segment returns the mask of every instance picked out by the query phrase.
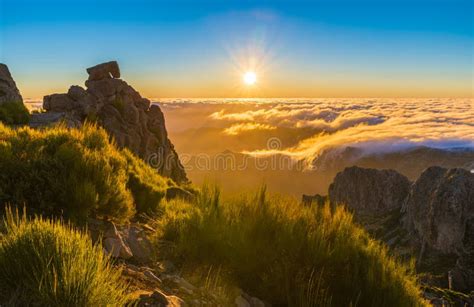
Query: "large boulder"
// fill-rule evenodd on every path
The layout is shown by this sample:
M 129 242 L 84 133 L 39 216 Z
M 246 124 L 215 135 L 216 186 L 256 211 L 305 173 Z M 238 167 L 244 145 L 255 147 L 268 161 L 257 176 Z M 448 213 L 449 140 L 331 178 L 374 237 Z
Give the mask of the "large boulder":
M 7 102 L 24 102 L 14 80 L 13 79 L 10 72 L 8 68 L 5 64 L 0 63 L 0 105 Z
M 120 70 L 117 62 L 115 61 L 109 61 L 111 62 L 102 63 L 87 69 L 87 73 L 89 74 L 89 80 L 99 80 L 109 78 L 120 78 Z
M 67 94 L 53 94 L 44 97 L 43 108 L 47 111 L 53 110 L 57 112 L 62 112 L 72 110 L 74 106 L 74 100 Z
M 87 121 L 94 121 L 99 124 L 113 136 L 118 146 L 127 148 L 142 158 L 164 176 L 169 177 L 178 183 L 188 182 L 184 169 L 174 148 L 167 134 L 164 116 L 159 106 L 151 103 L 126 82 L 120 79 L 120 70 L 117 62 L 111 61 L 88 68 L 89 78 L 85 83 L 86 89 L 76 85 L 70 87 L 68 93 L 44 96 L 43 107 L 48 112 L 40 114 L 34 114 L 33 123 L 44 123 L 48 113 L 61 114 L 64 122 L 69 125 L 75 127 L 80 123 Z
M 406 177 L 392 170 L 381 170 L 360 168 L 355 166 L 347 168 L 343 171 L 337 174 L 332 184 L 330 185 L 328 194 L 330 202 L 334 205 L 343 204 L 357 213 L 370 214 L 375 214 L 386 213 L 401 208 L 405 199 L 409 192 L 411 183 Z

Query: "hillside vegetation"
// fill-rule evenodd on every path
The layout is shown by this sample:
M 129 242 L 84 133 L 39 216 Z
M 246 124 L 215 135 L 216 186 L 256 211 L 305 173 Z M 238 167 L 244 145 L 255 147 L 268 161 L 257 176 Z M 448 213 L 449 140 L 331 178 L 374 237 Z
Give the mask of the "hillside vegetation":
M 175 185 L 172 180 L 161 177 L 157 172 L 127 150 L 118 149 L 104 130 L 88 123 L 79 129 L 68 129 L 62 125 L 42 130 L 26 128 L 13 129 L 0 124 L 0 202 L 33 208 L 42 213 L 64 215 L 74 219 L 83 220 L 89 216 L 105 216 L 118 220 L 126 220 L 136 212 L 144 212 L 156 210 L 168 187 Z
M 195 205 L 176 200 L 165 204 L 163 216 L 157 221 L 159 232 L 156 239 L 161 251 L 192 272 L 206 268 L 219 268 L 222 280 L 226 280 L 256 296 L 276 305 L 306 306 L 424 306 L 412 265 L 408 266 L 389 256 L 385 246 L 370 238 L 367 232 L 353 223 L 351 214 L 339 207 L 332 213 L 330 207 L 304 207 L 297 200 L 275 196 L 268 199 L 264 188 L 255 196 L 246 195 L 226 201 L 220 199 L 218 189 L 204 188 Z
M 25 206 L 31 211 L 48 215 L 64 216 L 74 221 L 82 221 L 89 217 L 106 217 L 125 222 L 137 212 L 151 212 L 156 225 L 156 255 L 173 261 L 186 273 L 204 272 L 215 268 L 218 273 L 214 280 L 222 280 L 224 290 L 228 286 L 241 288 L 250 294 L 275 305 L 308 306 L 420 306 L 424 305 L 413 268 L 390 257 L 382 244 L 370 238 L 367 232 L 353 223 L 351 214 L 340 208 L 333 211 L 329 207 L 303 206 L 295 199 L 268 195 L 264 188 L 255 195 L 245 194 L 240 197 L 222 200 L 218 188 L 203 187 L 193 201 L 179 199 L 165 200 L 166 189 L 177 186 L 174 182 L 159 175 L 150 167 L 127 150 L 118 149 L 104 130 L 93 125 L 86 125 L 80 129 L 68 129 L 61 126 L 38 130 L 26 128 L 12 129 L 0 124 L 0 203 Z M 0 239 L 0 300 L 27 304 L 34 299 L 39 305 L 56 306 L 62 302 L 66 305 L 83 306 L 121 305 L 125 301 L 124 290 L 116 271 L 112 270 L 101 249 L 86 236 L 69 225 L 40 218 L 29 220 L 8 213 L 6 219 L 6 232 Z

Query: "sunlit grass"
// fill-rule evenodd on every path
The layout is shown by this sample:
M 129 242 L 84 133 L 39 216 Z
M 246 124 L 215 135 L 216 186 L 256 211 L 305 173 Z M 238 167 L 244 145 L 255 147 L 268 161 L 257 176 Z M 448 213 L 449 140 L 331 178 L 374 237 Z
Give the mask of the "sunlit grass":
M 107 257 L 103 253 L 101 245 L 93 245 L 89 237 L 68 225 L 57 221 L 46 220 L 38 217 L 30 220 L 7 209 L 5 226 L 6 234 L 0 239 L 0 305 L 29 306 L 124 306 L 128 299 L 125 286 L 120 280 L 120 272 L 112 267 Z
M 163 214 L 157 221 L 158 229 L 157 242 L 166 255 L 188 268 L 219 267 L 235 285 L 244 289 L 250 293 L 271 303 L 298 306 L 418 306 L 424 305 L 413 269 L 413 265 L 403 264 L 390 256 L 382 244 L 370 238 L 364 230 L 353 223 L 351 214 L 340 208 L 332 212 L 329 206 L 319 207 L 305 207 L 293 199 L 276 196 L 268 197 L 264 189 L 254 196 L 246 195 L 225 201 L 221 200 L 219 190 L 204 187 L 196 203 L 190 204 L 177 200 L 164 204 Z

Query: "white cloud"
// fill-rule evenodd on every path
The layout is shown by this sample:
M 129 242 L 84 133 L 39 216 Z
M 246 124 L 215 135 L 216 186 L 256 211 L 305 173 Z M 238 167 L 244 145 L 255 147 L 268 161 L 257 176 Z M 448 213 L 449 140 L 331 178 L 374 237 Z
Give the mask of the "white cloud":
M 253 123 L 237 123 L 239 124 L 234 124 L 231 126 L 223 130 L 223 133 L 229 135 L 238 135 L 244 132 L 259 130 L 273 130 L 277 128 L 267 124 Z

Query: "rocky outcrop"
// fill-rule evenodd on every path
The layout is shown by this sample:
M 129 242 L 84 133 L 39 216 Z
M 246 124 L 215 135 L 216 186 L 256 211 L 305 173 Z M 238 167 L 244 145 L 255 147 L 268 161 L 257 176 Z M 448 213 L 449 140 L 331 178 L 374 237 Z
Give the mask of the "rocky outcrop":
M 329 188 L 328 194 L 331 205 L 344 204 L 349 208 L 358 213 L 365 213 L 378 214 L 400 209 L 410 189 L 410 181 L 404 176 L 392 170 L 381 170 L 360 168 L 355 166 L 347 168 L 343 171 L 337 174 L 333 182 Z
M 461 290 L 474 289 L 474 174 L 464 169 L 447 169 L 439 167 L 430 167 L 423 172 L 413 185 L 403 210 L 405 214 L 404 225 L 410 233 L 410 237 L 414 238 L 425 254 L 433 253 L 438 254 L 442 257 L 449 257 L 457 262 L 451 270 L 453 287 Z M 428 256 L 422 254 L 419 261 Z
M 64 121 L 68 126 L 75 127 L 82 125 L 86 121 L 96 122 L 106 129 L 114 138 L 118 146 L 127 148 L 142 158 L 163 175 L 171 178 L 178 183 L 184 183 L 188 181 L 186 174 L 172 143 L 168 138 L 163 113 L 158 105 L 154 105 L 147 99 L 142 97 L 135 89 L 119 78 L 120 70 L 117 62 L 113 61 L 88 68 L 89 78 L 85 83 L 86 89 L 76 85 L 71 86 L 67 93 L 49 95 L 44 97 L 43 107 L 47 112 L 34 115 L 31 121 L 33 125 L 38 126 L 51 123 L 47 120 L 52 118 L 56 121 Z
M 439 167 L 430 167 L 422 173 L 418 180 L 414 183 L 406 203 L 403 209 L 406 214 L 406 220 L 407 228 L 415 233 L 431 248 L 448 253 L 459 251 L 462 249 L 468 224 L 474 223 L 474 175 L 468 171 L 463 169 L 447 169 Z
M 14 80 L 13 79 L 10 72 L 8 68 L 5 64 L 0 63 L 0 105 L 7 102 L 24 102 Z

